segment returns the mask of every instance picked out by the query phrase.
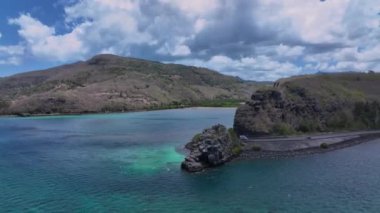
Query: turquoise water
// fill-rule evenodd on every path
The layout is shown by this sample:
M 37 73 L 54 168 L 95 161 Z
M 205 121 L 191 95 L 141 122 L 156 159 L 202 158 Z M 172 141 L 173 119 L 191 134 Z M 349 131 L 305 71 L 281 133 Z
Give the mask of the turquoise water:
M 212 108 L 185 109 L 116 114 L 20 118 L 0 118 L 0 212 L 380 212 L 380 140 L 329 153 L 278 160 L 259 160 L 235 162 L 200 174 L 189 174 L 180 170 L 179 165 L 183 158 L 181 148 L 196 133 L 213 124 L 221 123 L 232 127 L 234 109 Z

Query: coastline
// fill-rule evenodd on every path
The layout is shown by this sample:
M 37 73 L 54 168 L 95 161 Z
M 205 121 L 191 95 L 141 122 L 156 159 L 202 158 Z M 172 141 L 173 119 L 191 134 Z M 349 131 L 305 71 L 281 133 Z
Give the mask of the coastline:
M 321 148 L 322 141 L 316 142 L 316 145 L 304 148 L 289 150 L 280 150 L 276 151 L 272 150 L 255 150 L 244 148 L 240 156 L 232 160 L 239 160 L 262 159 L 280 159 L 292 157 L 309 155 L 316 154 L 324 153 L 350 147 L 378 139 L 380 139 L 380 131 L 369 131 L 366 133 L 361 133 L 356 136 L 358 137 L 353 137 L 339 141 L 331 143 L 325 147 Z M 355 134 L 354 132 L 350 134 Z
M 237 106 L 185 106 L 183 107 L 179 107 L 173 108 L 169 107 L 167 108 L 147 109 L 140 109 L 125 111 L 118 111 L 98 112 L 88 112 L 68 113 L 59 113 L 39 114 L 20 113 L 18 114 L 0 114 L 0 118 L 3 117 L 19 117 L 19 118 L 23 117 L 27 118 L 28 117 L 40 117 L 61 116 L 75 116 L 88 115 L 109 114 L 129 113 L 140 112 L 160 111 L 165 110 L 187 109 L 192 108 L 226 108 L 230 109 L 237 108 Z

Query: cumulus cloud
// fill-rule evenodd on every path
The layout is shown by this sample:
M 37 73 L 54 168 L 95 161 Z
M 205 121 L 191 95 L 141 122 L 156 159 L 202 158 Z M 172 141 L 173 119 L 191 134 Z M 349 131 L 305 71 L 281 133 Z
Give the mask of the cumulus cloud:
M 283 62 L 278 61 L 274 60 L 268 56 L 260 55 L 256 57 L 245 57 L 238 59 L 233 59 L 223 55 L 217 55 L 205 61 L 197 59 L 193 60 L 184 59 L 179 61 L 180 63 L 190 65 L 201 67 L 208 67 L 212 69 L 218 70 L 222 73 L 229 75 L 236 76 L 246 79 L 253 79 L 259 81 L 272 81 L 284 77 L 284 76 L 297 75 L 301 74 L 302 69 L 294 64 L 287 61 Z M 253 75 L 256 78 L 252 78 Z
M 0 65 L 18 65 L 20 64 L 22 59 L 21 58 L 24 53 L 24 47 L 20 45 L 0 45 Z M 0 32 L 0 40 L 2 36 L 2 35 Z
M 191 1 L 173 0 L 80 0 L 65 6 L 64 20 L 69 30 L 65 33 L 58 33 L 54 26 L 49 26 L 27 13 L 8 20 L 9 24 L 18 27 L 18 33 L 22 40 L 23 49 L 21 54 L 10 54 L 11 47 L 0 52 L 8 52 L 7 59 L 27 53 L 34 57 L 49 60 L 64 62 L 87 58 L 99 53 L 110 53 L 192 65 L 209 67 L 224 73 L 252 80 L 271 80 L 292 75 L 321 71 L 365 71 L 369 69 L 379 70 L 380 54 L 380 15 L 379 17 L 380 6 L 376 0 L 361 1 L 357 0 L 311 1 L 297 0 L 280 1 L 276 0 L 255 0 L 251 1 L 241 0 L 232 1 L 224 0 L 195 0 Z
M 190 1 L 176 0 L 160 0 L 160 2 L 171 6 L 175 8 L 175 9 L 179 9 L 182 12 L 187 16 L 193 17 L 202 16 L 206 15 L 210 13 L 210 11 L 213 11 L 219 7 L 221 2 L 216 0 L 194 0 Z
M 276 50 L 277 54 L 281 57 L 295 57 L 300 56 L 302 55 L 305 48 L 306 47 L 298 46 L 291 47 L 281 44 L 276 48 Z
M 0 46 L 0 55 L 4 54 L 13 55 L 22 55 L 24 52 L 24 48 L 22 46 L 18 45 L 12 45 L 8 46 Z
M 21 62 L 21 58 L 19 57 L 10 56 L 12 57 L 4 58 L 0 59 L 0 65 L 19 65 Z
M 54 27 L 50 27 L 43 24 L 38 20 L 32 17 L 28 14 L 21 14 L 20 17 L 8 20 L 11 25 L 17 25 L 21 28 L 17 31 L 21 37 L 25 39 L 26 43 L 26 47 L 34 56 L 42 58 L 46 60 L 56 60 L 64 62 L 70 59 L 74 59 L 78 57 L 87 50 L 82 45 L 80 37 L 83 32 L 83 28 L 86 24 L 82 24 L 78 26 L 71 32 L 67 34 L 61 35 L 56 35 Z
M 34 44 L 32 43 L 37 43 L 43 38 L 48 37 L 54 34 L 55 32 L 54 28 L 49 27 L 43 24 L 39 21 L 33 18 L 28 14 L 23 14 L 19 17 L 17 18 L 8 20 L 9 24 L 19 25 L 21 27 L 18 31 L 19 35 L 24 38 L 28 42 Z
M 169 54 L 173 56 L 186 56 L 190 54 L 191 52 L 190 48 L 188 46 L 184 45 L 177 45 L 172 48 L 167 45 L 164 46 L 157 50 L 157 53 L 167 55 L 165 54 Z

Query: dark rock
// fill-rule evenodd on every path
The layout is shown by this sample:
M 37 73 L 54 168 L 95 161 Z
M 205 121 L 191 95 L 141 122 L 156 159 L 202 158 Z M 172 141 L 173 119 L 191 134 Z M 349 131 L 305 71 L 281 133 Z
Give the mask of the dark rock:
M 183 169 L 190 172 L 198 172 L 203 170 L 204 168 L 204 166 L 199 162 L 197 160 L 190 157 L 186 157 L 185 161 L 183 163 L 182 161 L 181 168 Z
M 200 134 L 193 138 L 193 140 L 184 147 L 190 150 L 189 154 L 181 164 L 181 168 L 187 171 L 192 172 L 198 172 L 210 167 L 220 166 L 234 157 L 238 154 L 233 152 L 233 148 L 241 146 L 240 142 L 236 137 L 235 140 L 223 125 L 218 124 L 210 128 L 206 129 Z

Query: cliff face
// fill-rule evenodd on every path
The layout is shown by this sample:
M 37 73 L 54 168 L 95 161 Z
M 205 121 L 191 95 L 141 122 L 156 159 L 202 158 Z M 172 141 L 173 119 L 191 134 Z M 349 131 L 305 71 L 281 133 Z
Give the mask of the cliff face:
M 139 110 L 166 107 L 178 107 L 184 105 L 195 105 L 200 102 L 212 100 L 245 100 L 256 89 L 256 84 L 247 82 L 235 77 L 227 76 L 208 69 L 174 64 L 167 64 L 139 59 L 122 57 L 113 55 L 98 55 L 88 60 L 45 70 L 24 73 L 0 79 L 0 114 L 10 114 L 23 113 L 38 114 L 63 113 L 105 112 Z
M 272 89 L 256 91 L 248 102 L 238 108 L 235 117 L 234 128 L 237 133 L 241 135 L 284 135 L 298 133 L 350 130 L 376 129 L 380 128 L 380 75 L 372 73 L 365 74 L 353 73 L 344 73 L 342 74 L 329 74 L 297 77 L 288 79 L 283 79 L 275 83 Z

